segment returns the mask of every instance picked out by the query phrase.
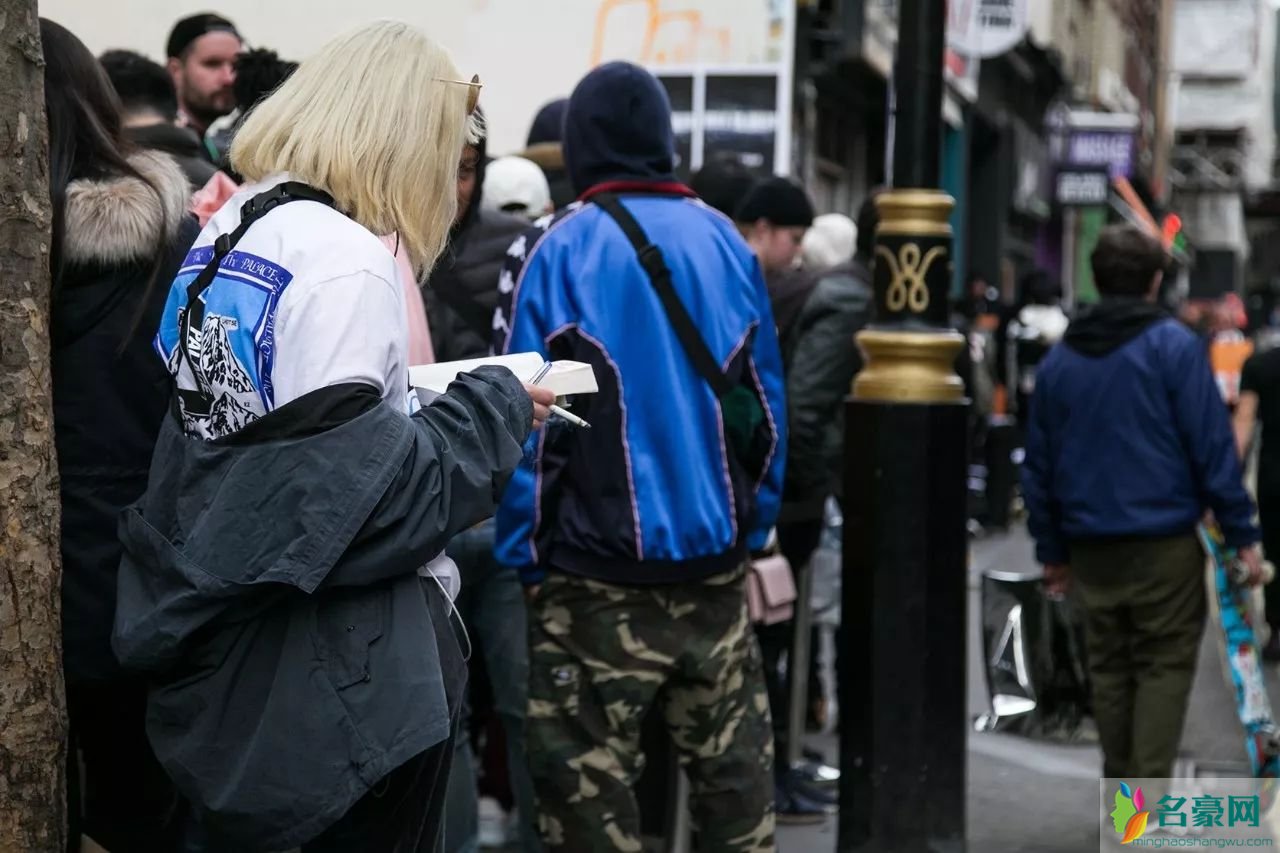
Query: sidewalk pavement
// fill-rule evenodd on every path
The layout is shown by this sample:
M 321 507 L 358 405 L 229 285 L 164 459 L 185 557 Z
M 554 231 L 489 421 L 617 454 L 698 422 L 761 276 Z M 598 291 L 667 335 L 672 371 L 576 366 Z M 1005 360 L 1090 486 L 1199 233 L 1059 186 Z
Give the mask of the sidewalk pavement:
M 1054 744 L 1007 734 L 970 732 L 968 755 L 968 850 L 1006 853 L 1074 853 L 1098 850 L 1097 809 L 1101 756 L 1097 746 Z M 1216 638 L 1206 629 L 1183 738 L 1182 758 L 1197 775 L 1241 775 L 1248 770 L 1243 738 L 1220 661 Z M 1007 533 L 975 542 L 971 549 L 969 593 L 969 635 L 968 700 L 970 721 L 988 709 L 981 644 L 980 605 L 980 578 L 985 570 L 1029 567 L 1033 550 L 1025 528 L 1018 527 Z M 836 849 L 836 822 L 834 818 L 819 826 L 778 828 L 778 849 L 784 853 L 823 853 Z M 834 761 L 838 752 L 836 737 L 824 735 L 810 739 Z M 1274 707 L 1280 707 L 1280 691 L 1274 668 L 1268 670 L 1268 687 Z

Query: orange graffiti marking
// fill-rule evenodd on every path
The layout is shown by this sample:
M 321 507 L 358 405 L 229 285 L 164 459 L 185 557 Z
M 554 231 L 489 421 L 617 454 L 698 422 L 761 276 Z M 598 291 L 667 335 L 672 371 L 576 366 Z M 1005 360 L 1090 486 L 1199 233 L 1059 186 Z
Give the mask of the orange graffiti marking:
M 596 16 L 590 62 L 593 67 L 603 62 L 606 37 L 611 34 L 610 21 L 614 12 L 624 7 L 642 5 L 646 14 L 646 23 L 639 35 L 636 54 L 631 58 L 642 64 L 689 63 L 699 58 L 699 48 L 706 43 L 718 49 L 721 61 L 727 61 L 730 55 L 732 40 L 731 31 L 726 27 L 713 28 L 704 26 L 701 12 L 693 8 L 661 8 L 659 0 L 602 0 Z M 629 40 L 636 39 L 637 33 L 631 30 L 626 32 L 612 32 Z

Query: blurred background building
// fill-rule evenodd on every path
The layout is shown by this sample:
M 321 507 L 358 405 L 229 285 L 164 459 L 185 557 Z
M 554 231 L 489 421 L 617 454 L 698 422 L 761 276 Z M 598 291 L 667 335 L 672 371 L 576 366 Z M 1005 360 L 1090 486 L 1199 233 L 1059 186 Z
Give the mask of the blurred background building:
M 1280 193 L 1275 186 L 1276 13 L 1271 0 L 953 0 L 950 9 L 943 163 L 944 186 L 956 197 L 954 283 L 981 275 L 1013 303 L 1022 275 L 1038 268 L 1061 280 L 1067 303 L 1096 299 L 1086 260 L 1098 232 L 1108 221 L 1129 220 L 1162 235 L 1181 264 L 1174 287 L 1191 298 L 1214 298 L 1228 291 L 1254 294 L 1250 307 L 1267 314 L 1280 281 Z M 892 122 L 892 60 L 897 28 L 897 0 L 463 0 L 453 3 L 383 0 L 354 4 L 332 0 L 135 0 L 124 7 L 87 0 L 43 0 L 41 13 L 74 27 L 96 52 L 120 46 L 160 57 L 168 29 L 178 16 L 212 10 L 233 19 L 249 42 L 300 60 L 341 27 L 372 17 L 398 17 L 421 26 L 452 49 L 460 69 L 481 75 L 493 154 L 517 151 L 539 106 L 568 92 L 585 71 L 604 60 L 625 59 L 647 65 L 664 81 L 673 100 L 681 173 L 686 176 L 713 155 L 731 153 L 756 171 L 793 173 L 807 184 L 820 210 L 853 214 L 869 190 L 885 181 Z

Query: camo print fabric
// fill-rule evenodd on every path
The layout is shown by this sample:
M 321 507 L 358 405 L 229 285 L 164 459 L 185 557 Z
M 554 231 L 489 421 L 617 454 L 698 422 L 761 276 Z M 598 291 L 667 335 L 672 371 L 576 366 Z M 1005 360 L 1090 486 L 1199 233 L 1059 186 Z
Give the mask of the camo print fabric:
M 691 809 L 701 851 L 774 851 L 773 742 L 759 651 L 747 615 L 742 571 L 691 584 L 645 588 L 621 587 L 552 572 L 532 606 L 530 625 L 531 666 L 527 726 L 529 758 L 539 801 L 539 826 L 549 851 L 642 851 L 633 786 L 645 764 L 640 750 L 641 722 L 647 710 L 658 702 L 691 782 Z

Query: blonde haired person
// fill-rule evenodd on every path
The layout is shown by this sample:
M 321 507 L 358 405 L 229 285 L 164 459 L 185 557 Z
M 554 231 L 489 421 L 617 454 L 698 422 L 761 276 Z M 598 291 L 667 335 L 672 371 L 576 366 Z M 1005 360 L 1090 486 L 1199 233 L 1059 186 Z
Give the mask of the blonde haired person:
M 187 850 L 415 851 L 436 849 L 465 661 L 451 617 L 452 563 L 437 557 L 450 537 L 491 515 L 531 430 L 546 417 L 549 394 L 524 388 L 508 371 L 491 367 L 462 377 L 429 405 L 419 408 L 409 395 L 402 281 L 392 251 L 375 235 L 393 233 L 418 268 L 428 268 L 441 253 L 454 212 L 457 159 L 478 96 L 479 81 L 462 81 L 444 49 L 404 23 L 378 22 L 355 29 L 325 46 L 249 116 L 233 143 L 232 162 L 249 182 L 210 219 L 173 282 L 155 343 L 178 385 L 175 407 L 161 428 L 146 494 L 125 516 L 114 648 L 122 663 L 151 677 L 147 730 L 158 757 L 192 807 Z

